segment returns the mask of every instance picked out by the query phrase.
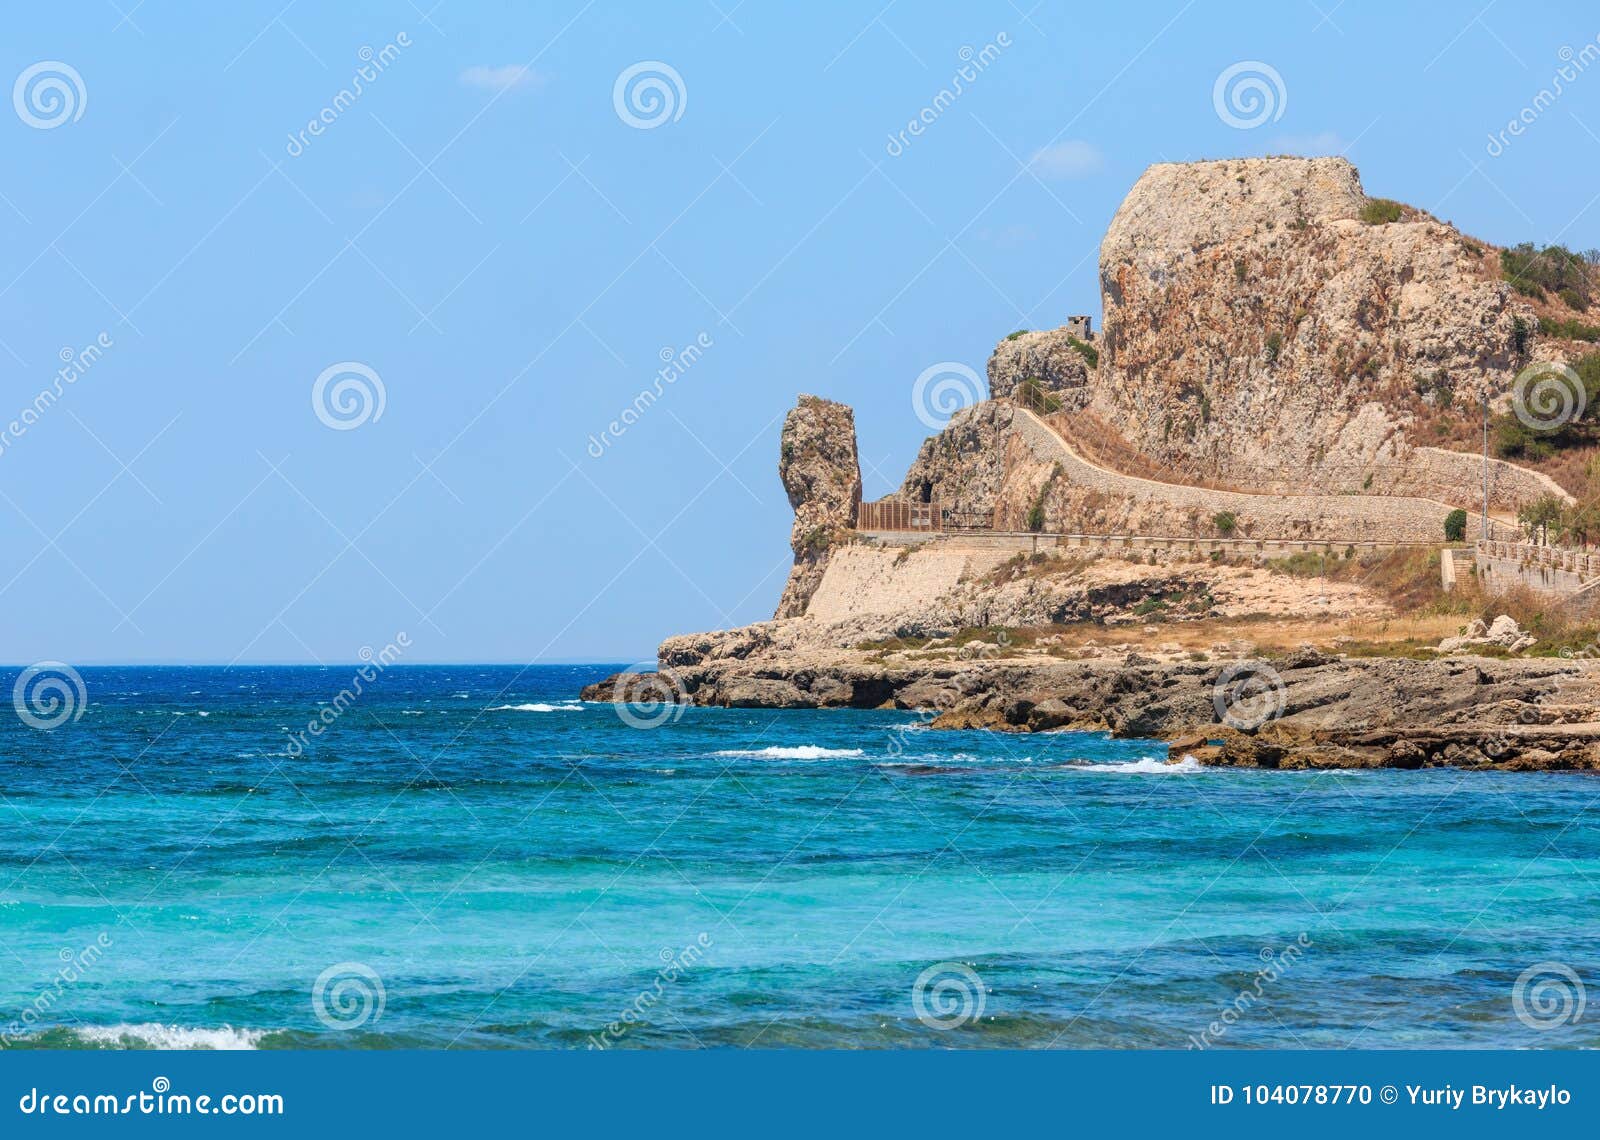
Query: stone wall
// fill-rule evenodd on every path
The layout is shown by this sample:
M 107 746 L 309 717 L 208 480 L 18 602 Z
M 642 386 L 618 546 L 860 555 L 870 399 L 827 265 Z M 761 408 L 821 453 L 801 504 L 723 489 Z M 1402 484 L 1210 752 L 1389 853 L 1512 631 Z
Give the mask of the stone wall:
M 1481 456 L 1431 447 L 1418 447 L 1411 450 L 1403 467 L 1382 489 L 1394 494 L 1414 494 L 1458 504 L 1472 512 L 1472 507 L 1482 505 L 1484 461 Z M 1542 473 L 1491 457 L 1488 462 L 1490 508 L 1513 512 L 1519 507 L 1548 494 L 1567 502 L 1573 501 L 1571 496 L 1552 479 Z
M 1090 464 L 1069 447 L 1059 434 L 1026 409 L 1016 409 L 1011 428 L 1041 469 L 1052 470 L 1058 465 L 1064 482 L 1107 497 L 1147 504 L 1167 513 L 1167 528 L 1148 533 L 1195 534 L 1220 512 L 1234 513 L 1239 531 L 1252 538 L 1342 541 L 1427 542 L 1443 540 L 1443 522 L 1451 507 L 1444 503 L 1420 497 L 1356 495 L 1256 495 L 1167 483 L 1116 473 Z M 1475 538 L 1479 520 L 1469 514 L 1468 535 Z M 1051 524 L 1051 529 L 1072 529 Z
M 1011 554 L 1008 550 L 932 542 L 925 546 L 895 549 L 860 543 L 836 548 L 804 614 L 816 622 L 835 622 L 864 615 L 898 613 L 919 602 L 929 603 L 947 593 L 966 577 L 987 572 Z

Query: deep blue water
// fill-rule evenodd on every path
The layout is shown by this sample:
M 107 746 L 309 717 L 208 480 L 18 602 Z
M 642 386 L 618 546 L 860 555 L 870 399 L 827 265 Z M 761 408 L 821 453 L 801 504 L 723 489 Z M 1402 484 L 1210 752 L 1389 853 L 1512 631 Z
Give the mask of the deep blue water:
M 1600 1044 L 1600 1009 L 1577 1018 L 1578 985 L 1600 978 L 1600 783 L 1587 776 L 1434 772 L 1296 773 L 1170 770 L 1161 745 L 1078 733 L 1026 736 L 925 730 L 913 713 L 691 710 L 652 729 L 627 724 L 610 706 L 577 704 L 579 686 L 610 671 L 597 667 L 391 667 L 301 751 L 290 740 L 352 683 L 353 668 L 85 669 L 83 715 L 46 732 L 0 717 L 0 1028 L 10 1046 L 238 1044 L 341 1047 L 1048 1046 L 1382 1047 Z M 1524 1021 L 1512 1003 L 1519 974 L 1555 962 L 1577 977 L 1524 985 Z

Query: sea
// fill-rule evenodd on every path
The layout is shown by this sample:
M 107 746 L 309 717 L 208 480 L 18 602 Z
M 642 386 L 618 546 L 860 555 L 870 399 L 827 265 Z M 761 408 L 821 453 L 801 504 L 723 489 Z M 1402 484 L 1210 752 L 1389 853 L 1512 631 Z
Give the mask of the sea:
M 616 666 L 108 667 L 78 669 L 53 706 L 0 716 L 0 1048 L 658 1049 L 663 1048 L 1252 1048 L 1579 1047 L 1599 1044 L 1600 912 L 1600 782 L 1581 774 L 1426 771 L 1242 771 L 1168 762 L 1161 742 L 1077 732 L 1030 735 L 932 729 L 925 715 L 899 711 L 788 711 L 583 704 L 579 689 Z

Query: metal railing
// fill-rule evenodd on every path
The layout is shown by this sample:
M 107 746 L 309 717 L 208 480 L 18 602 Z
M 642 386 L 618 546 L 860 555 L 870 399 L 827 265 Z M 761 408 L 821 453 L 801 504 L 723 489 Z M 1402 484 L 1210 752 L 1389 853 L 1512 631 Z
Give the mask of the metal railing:
M 939 532 L 945 529 L 942 509 L 937 502 L 923 503 L 891 499 L 858 503 L 856 529 L 864 531 L 910 531 Z

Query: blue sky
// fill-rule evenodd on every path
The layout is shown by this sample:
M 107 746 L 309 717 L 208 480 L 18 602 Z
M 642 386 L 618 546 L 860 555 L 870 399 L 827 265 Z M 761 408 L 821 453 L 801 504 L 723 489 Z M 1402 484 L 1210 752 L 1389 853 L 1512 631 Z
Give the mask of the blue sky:
M 1489 143 L 1600 30 L 1593 5 L 1343 3 L 1050 5 L 869 3 L 623 5 L 495 2 L 185 4 L 121 1 L 29 6 L 8 14 L 0 77 L 62 77 L 64 102 L 34 104 L 29 84 L 0 113 L 0 424 L 52 387 L 61 358 L 105 337 L 110 346 L 0 453 L 5 661 L 347 661 L 406 632 L 412 661 L 642 660 L 664 635 L 768 618 L 787 572 L 790 513 L 775 474 L 779 421 L 801 391 L 856 407 L 869 497 L 891 489 L 927 432 L 909 402 L 919 372 L 949 360 L 978 370 L 1004 333 L 1098 311 L 1096 245 L 1118 201 L 1150 162 L 1271 153 L 1349 153 L 1370 193 L 1415 202 L 1487 240 L 1600 245 L 1600 66 L 1583 70 L 1496 155 Z M 362 365 L 382 383 L 382 413 L 347 431 L 329 428 L 311 403 L 318 376 L 345 361 Z M 1217 76 L 1241 61 L 1273 69 L 1266 122 L 1230 127 L 1212 101 Z M 593 457 L 587 443 L 654 381 L 661 353 L 709 345 L 647 413 Z M 613 99 L 619 75 L 653 61 L 669 65 L 662 122 L 632 127 Z M 890 142 L 988 44 L 987 64 L 918 136 Z M 366 50 L 388 61 L 352 102 L 343 100 Z M 291 138 L 321 115 L 321 134 Z

